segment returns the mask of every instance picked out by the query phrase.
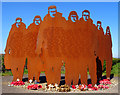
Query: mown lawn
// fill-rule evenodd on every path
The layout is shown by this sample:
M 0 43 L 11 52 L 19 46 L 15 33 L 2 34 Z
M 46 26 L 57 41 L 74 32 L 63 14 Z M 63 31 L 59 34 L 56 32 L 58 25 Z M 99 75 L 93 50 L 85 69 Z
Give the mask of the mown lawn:
M 112 65 L 111 74 L 115 74 L 113 75 L 115 76 L 118 77 L 116 76 L 120 77 L 120 59 L 116 58 L 113 58 Z M 103 72 L 104 70 L 103 75 L 106 75 L 106 66 L 104 65 L 106 65 L 104 61 L 104 63 L 103 70 L 104 68 Z

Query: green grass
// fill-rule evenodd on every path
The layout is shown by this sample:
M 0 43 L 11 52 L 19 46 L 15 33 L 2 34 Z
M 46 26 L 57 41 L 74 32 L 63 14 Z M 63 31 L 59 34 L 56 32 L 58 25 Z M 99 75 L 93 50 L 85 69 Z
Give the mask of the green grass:
M 111 74 L 114 74 L 114 76 L 119 77 L 120 77 L 120 70 L 119 72 L 120 68 L 120 59 L 116 58 L 113 58 L 112 65 Z M 103 75 L 106 75 L 106 65 L 105 67 L 106 63 L 104 61 L 103 69 L 105 69 L 105 72 L 104 70 Z
M 4 73 L 0 73 L 1 76 L 12 76 L 12 72 L 11 71 L 7 71 Z
M 5 71 L 5 73 L 0 73 L 1 76 L 13 76 L 11 71 Z M 28 74 L 28 69 L 24 69 L 24 74 Z M 40 72 L 43 73 L 44 73 L 44 71 Z
M 120 70 L 119 72 L 120 68 L 120 63 L 116 63 L 118 64 L 112 66 L 111 74 L 114 74 L 114 76 L 119 76 L 120 78 Z
M 24 69 L 24 74 L 27 74 L 28 73 L 28 69 Z

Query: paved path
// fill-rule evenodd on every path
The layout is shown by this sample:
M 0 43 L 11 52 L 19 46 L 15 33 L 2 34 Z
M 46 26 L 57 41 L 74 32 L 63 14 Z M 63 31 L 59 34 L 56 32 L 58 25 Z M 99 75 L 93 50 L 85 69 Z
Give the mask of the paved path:
M 49 93 L 51 92 L 40 91 L 30 90 L 19 87 L 18 88 L 16 87 L 8 87 L 8 82 L 11 82 L 13 77 L 14 76 L 2 76 L 2 89 L 1 88 L 0 91 L 1 89 L 3 94 L 4 93 Z M 106 90 L 94 91 L 82 91 L 78 93 L 118 93 L 118 78 L 116 77 L 112 79 L 112 82 L 113 80 L 116 85 L 113 86 L 113 87 Z M 27 76 L 28 75 L 24 75 L 23 79 L 24 77 L 24 80 Z M 64 77 L 64 74 L 63 74 L 60 76 Z M 44 74 L 41 74 L 41 76 L 44 76 Z M 69 91 L 68 93 L 70 93 Z

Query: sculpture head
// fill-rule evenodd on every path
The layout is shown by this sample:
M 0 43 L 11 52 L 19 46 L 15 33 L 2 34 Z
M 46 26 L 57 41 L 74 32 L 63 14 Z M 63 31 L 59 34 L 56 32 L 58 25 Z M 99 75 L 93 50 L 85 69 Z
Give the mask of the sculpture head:
M 68 20 L 71 20 L 72 22 L 76 22 L 77 19 L 78 21 L 78 16 L 76 11 L 71 11 L 69 14 Z
M 106 35 L 111 35 L 110 31 L 110 27 L 108 26 L 107 25 L 106 31 Z
M 97 27 L 99 31 L 101 27 L 101 21 L 97 21 Z
M 48 13 L 51 17 L 55 17 L 55 15 L 57 12 L 56 6 L 52 5 L 54 6 L 49 6 L 48 9 Z
M 40 25 L 41 20 L 42 21 L 40 16 L 38 15 L 34 17 L 33 21 L 36 25 Z
M 82 16 L 85 21 L 87 21 L 90 17 L 90 12 L 88 10 L 84 10 L 82 13 Z
M 16 25 L 18 28 L 21 22 L 22 22 L 22 18 L 18 17 L 17 19 L 16 17 Z

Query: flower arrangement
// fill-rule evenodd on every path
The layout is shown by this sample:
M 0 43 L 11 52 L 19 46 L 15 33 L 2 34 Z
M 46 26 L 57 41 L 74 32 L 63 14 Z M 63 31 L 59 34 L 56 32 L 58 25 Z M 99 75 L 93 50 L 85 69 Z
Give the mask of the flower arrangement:
M 14 82 L 10 82 L 12 83 L 9 85 L 18 86 L 24 85 L 26 84 L 22 81 L 18 81 Z
M 66 85 L 61 85 L 58 90 L 60 92 L 67 92 L 71 91 L 70 87 L 69 86 L 65 84 Z
M 37 90 L 41 88 L 42 88 L 42 86 L 37 84 L 31 84 L 33 85 L 29 85 L 26 87 L 30 90 Z
M 87 86 L 84 84 L 80 84 L 79 86 L 79 90 L 82 91 L 86 91 L 87 90 Z
M 37 84 L 35 83 L 31 84 L 32 80 L 30 83 L 25 83 L 22 81 L 17 80 L 16 82 L 11 82 L 9 86 L 22 86 L 24 88 L 25 85 L 25 89 L 26 88 L 30 90 L 37 90 L 52 91 L 64 92 L 75 91 L 73 92 L 78 91 L 91 91 L 104 90 L 109 88 L 111 86 L 109 86 L 111 83 L 109 79 L 102 79 L 104 80 L 100 80 L 99 83 L 101 84 L 97 85 L 95 83 L 94 87 L 92 84 L 84 85 L 86 84 L 74 85 L 69 86 L 65 84 L 66 85 L 59 85 L 55 83 L 56 84 L 50 84 L 48 85 L 47 83 L 43 84 Z
M 98 85 L 98 88 L 102 90 L 102 89 L 106 89 L 110 88 L 106 85 Z
M 73 89 L 77 89 L 76 88 L 73 84 L 72 87 Z
M 104 80 L 100 80 L 99 83 L 105 85 L 110 85 L 111 83 L 109 79 L 102 79 Z

